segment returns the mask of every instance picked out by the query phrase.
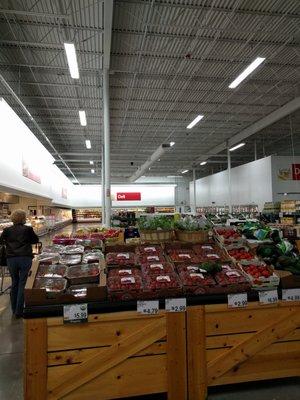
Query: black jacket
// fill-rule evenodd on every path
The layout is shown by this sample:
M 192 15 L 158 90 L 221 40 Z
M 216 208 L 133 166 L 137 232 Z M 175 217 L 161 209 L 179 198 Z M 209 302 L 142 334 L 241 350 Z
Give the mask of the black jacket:
M 4 244 L 6 247 L 6 257 L 9 258 L 11 257 L 26 256 L 32 257 L 32 244 L 35 244 L 39 242 L 39 238 L 35 233 L 32 227 L 27 226 L 22 224 L 14 224 L 13 226 L 5 228 L 0 238 L 0 244 Z

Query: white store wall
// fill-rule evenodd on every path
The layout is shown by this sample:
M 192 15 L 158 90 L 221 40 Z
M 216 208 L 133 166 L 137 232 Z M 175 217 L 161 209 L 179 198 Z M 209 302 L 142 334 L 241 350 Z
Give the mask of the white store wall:
M 266 201 L 272 201 L 272 169 L 271 157 L 268 157 L 231 169 L 232 197 L 232 205 L 253 204 L 257 204 L 261 210 Z M 219 206 L 226 204 L 228 205 L 228 176 L 227 170 L 196 180 L 196 198 L 197 206 L 211 206 L 213 202 Z M 190 184 L 190 198 L 193 199 L 193 181 Z

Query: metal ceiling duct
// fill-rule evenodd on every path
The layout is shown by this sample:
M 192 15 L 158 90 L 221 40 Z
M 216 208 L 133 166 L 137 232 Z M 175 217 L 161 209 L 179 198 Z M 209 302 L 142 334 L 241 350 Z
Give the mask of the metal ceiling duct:
M 138 168 L 136 172 L 128 179 L 130 183 L 133 183 L 147 171 L 148 171 L 151 166 L 164 154 L 167 149 L 171 148 L 170 144 L 161 144 L 150 157 L 142 166 Z

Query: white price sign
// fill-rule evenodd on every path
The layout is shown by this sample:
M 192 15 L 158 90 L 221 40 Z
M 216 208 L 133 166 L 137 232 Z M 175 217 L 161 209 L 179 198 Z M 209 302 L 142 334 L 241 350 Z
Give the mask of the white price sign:
M 88 320 L 88 306 L 85 302 L 85 304 L 76 304 L 64 305 L 63 309 L 63 313 L 64 323 L 80 323 L 87 322 Z
M 278 302 L 278 294 L 277 290 L 269 290 L 267 291 L 260 291 L 259 294 L 259 302 L 262 304 L 273 304 Z
M 185 312 L 186 310 L 186 298 L 175 298 L 173 299 L 166 299 L 165 302 L 165 307 L 166 311 L 171 312 Z
M 247 293 L 236 293 L 234 294 L 228 294 L 228 307 L 231 308 L 240 308 L 247 307 L 248 301 L 247 297 Z
M 150 315 L 157 314 L 159 310 L 159 301 L 157 300 L 153 301 L 137 301 L 137 312 L 143 314 Z
M 291 289 L 283 289 L 282 292 L 282 300 L 287 301 L 300 301 L 300 288 L 293 288 Z

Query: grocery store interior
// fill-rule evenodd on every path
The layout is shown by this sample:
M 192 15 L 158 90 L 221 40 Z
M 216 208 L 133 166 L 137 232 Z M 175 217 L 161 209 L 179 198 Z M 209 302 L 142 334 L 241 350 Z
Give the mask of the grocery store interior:
M 144 400 L 300 400 L 300 0 L 0 0 L 0 276 L 0 400 L 108 400 L 121 399 Z

